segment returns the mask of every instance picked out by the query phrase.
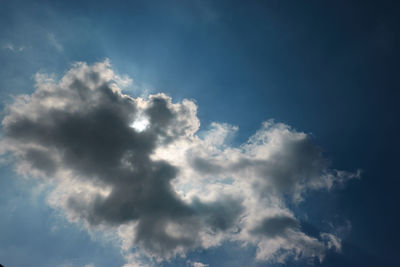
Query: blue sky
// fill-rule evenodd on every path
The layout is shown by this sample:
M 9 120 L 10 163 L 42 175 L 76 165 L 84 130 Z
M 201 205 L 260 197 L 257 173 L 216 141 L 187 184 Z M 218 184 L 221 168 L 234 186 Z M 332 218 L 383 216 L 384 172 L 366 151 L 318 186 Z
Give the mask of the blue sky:
M 157 265 L 166 266 L 190 266 L 197 262 L 217 266 L 307 266 L 311 263 L 316 266 L 395 266 L 397 262 L 399 216 L 396 206 L 399 201 L 397 164 L 399 147 L 398 88 L 399 5 L 393 1 L 306 1 L 254 1 L 245 4 L 240 1 L 66 1 L 0 1 L 0 90 L 2 118 L 13 115 L 6 108 L 15 102 L 15 96 L 23 94 L 31 95 L 42 83 L 35 88 L 35 73 L 51 73 L 56 81 L 64 77 L 75 61 L 85 62 L 90 66 L 108 59 L 112 70 L 123 78 L 129 77 L 134 81 L 122 91 L 134 98 L 162 92 L 169 96 L 175 104 L 189 98 L 197 107 L 196 118 L 200 121 L 199 136 L 206 136 L 212 129 L 211 122 L 225 123 L 239 127 L 236 133 L 226 146 L 236 149 L 258 130 L 264 122 L 274 118 L 275 124 L 264 131 L 271 131 L 283 123 L 293 135 L 305 133 L 329 163 L 329 170 L 344 170 L 352 174 L 361 169 L 361 179 L 351 179 L 331 189 L 310 190 L 300 203 L 285 202 L 285 207 L 301 223 L 301 233 L 314 237 L 324 232 L 333 233 L 342 239 L 341 253 L 329 248 L 323 261 L 319 262 L 314 258 L 288 259 L 285 264 L 254 260 L 258 243 L 244 247 L 226 240 L 219 245 L 207 249 L 201 246 L 187 250 L 186 258 L 174 257 Z M 0 210 L 4 213 L 0 222 L 0 263 L 6 266 L 122 266 L 127 262 L 121 253 L 118 238 L 112 239 L 102 236 L 101 230 L 88 229 L 83 222 L 70 222 L 64 215 L 70 211 L 47 203 L 56 183 L 40 178 L 34 178 L 30 169 L 26 178 L 15 170 L 22 161 L 4 154 L 0 171 L 2 193 L 0 197 Z M 6 143 L 12 139 L 3 123 L 2 136 Z M 10 153 L 17 157 L 21 147 L 14 147 Z

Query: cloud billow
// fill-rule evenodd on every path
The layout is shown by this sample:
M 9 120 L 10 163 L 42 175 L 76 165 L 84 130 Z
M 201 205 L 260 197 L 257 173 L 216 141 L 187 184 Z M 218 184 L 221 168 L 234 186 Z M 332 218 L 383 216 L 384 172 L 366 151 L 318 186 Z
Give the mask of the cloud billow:
M 122 78 L 111 69 L 109 62 L 105 61 L 90 66 L 84 63 L 75 63 L 59 82 L 44 75 L 36 75 L 36 88 L 32 95 L 20 95 L 8 107 L 2 123 L 4 135 L 1 144 L 3 154 L 12 153 L 18 172 L 31 177 L 38 177 L 45 183 L 56 185 L 49 196 L 49 204 L 64 211 L 70 222 L 83 222 L 87 228 L 104 228 L 118 233 L 129 266 L 139 265 L 138 258 L 146 257 L 158 261 L 165 260 L 198 248 L 205 249 L 221 245 L 224 241 L 233 241 L 257 247 L 256 260 L 285 262 L 289 258 L 316 257 L 322 260 L 327 249 L 332 247 L 340 251 L 340 238 L 330 233 L 321 233 L 319 237 L 311 237 L 301 231 L 300 223 L 285 201 L 301 202 L 310 190 L 329 190 L 337 184 L 359 177 L 359 174 L 329 169 L 329 162 L 322 157 L 321 150 L 313 144 L 307 134 L 295 131 L 287 125 L 268 121 L 244 144 L 238 147 L 230 146 L 226 139 L 237 131 L 237 127 L 214 122 L 202 138 L 196 135 L 200 125 L 196 114 L 197 106 L 193 101 L 185 100 L 179 103 L 173 103 L 171 98 L 161 93 L 142 98 L 123 94 L 120 88 Z

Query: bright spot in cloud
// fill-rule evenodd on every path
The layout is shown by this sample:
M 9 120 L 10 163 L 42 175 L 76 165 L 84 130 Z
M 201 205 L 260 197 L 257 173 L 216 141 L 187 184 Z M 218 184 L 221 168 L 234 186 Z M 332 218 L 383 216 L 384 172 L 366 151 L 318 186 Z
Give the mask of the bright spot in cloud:
M 134 121 L 130 126 L 138 132 L 142 132 L 142 131 L 146 130 L 149 125 L 149 121 L 148 118 L 144 117 L 140 117 Z

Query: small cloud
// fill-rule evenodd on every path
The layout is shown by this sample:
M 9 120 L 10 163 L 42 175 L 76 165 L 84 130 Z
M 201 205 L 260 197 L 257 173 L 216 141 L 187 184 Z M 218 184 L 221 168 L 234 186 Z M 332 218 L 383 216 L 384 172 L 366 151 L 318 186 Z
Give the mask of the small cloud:
M 14 52 L 20 52 L 24 50 L 26 48 L 23 46 L 15 46 L 15 45 L 11 43 L 8 43 L 2 46 L 4 47 L 1 48 Z
M 49 33 L 47 37 L 48 37 L 48 40 L 51 46 L 53 46 L 57 51 L 61 52 L 65 49 L 63 47 L 58 41 L 53 33 Z
M 189 262 L 191 261 L 187 262 L 191 265 L 189 266 L 196 267 L 207 267 L 210 265 L 199 262 Z

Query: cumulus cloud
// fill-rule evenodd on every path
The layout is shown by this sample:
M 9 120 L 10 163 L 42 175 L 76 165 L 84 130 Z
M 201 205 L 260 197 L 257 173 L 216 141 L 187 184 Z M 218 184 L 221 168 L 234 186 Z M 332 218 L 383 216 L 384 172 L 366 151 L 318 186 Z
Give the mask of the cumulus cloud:
M 121 242 L 121 248 L 128 262 L 126 266 L 145 266 L 145 262 L 162 261 L 198 248 L 205 249 L 230 241 L 257 247 L 255 259 L 265 261 L 285 262 L 290 258 L 323 258 L 327 249 L 340 250 L 340 238 L 331 233 L 320 233 L 320 237 L 312 237 L 303 232 L 299 221 L 288 207 L 289 202 L 300 203 L 311 190 L 330 190 L 336 185 L 360 176 L 356 173 L 330 169 L 328 162 L 307 134 L 295 130 L 285 124 L 268 121 L 241 146 L 230 146 L 229 140 L 239 128 L 221 123 L 213 123 L 201 138 L 197 134 L 200 124 L 197 115 L 197 106 L 192 100 L 186 100 L 176 103 L 167 95 L 160 93 L 143 98 L 126 95 L 120 89 L 121 81 L 131 81 L 126 77 L 122 78 L 113 71 L 108 60 L 90 66 L 84 63 L 77 63 L 58 81 L 41 74 L 36 76 L 36 90 L 30 95 L 19 95 L 8 107 L 2 123 L 4 134 L 1 144 L 1 153 L 14 156 L 17 171 L 26 176 L 38 178 L 55 186 L 49 197 L 49 204 L 63 211 L 71 222 L 82 222 L 89 229 L 107 229 L 117 233 Z M 208 266 L 201 263 L 192 263 L 196 266 Z

